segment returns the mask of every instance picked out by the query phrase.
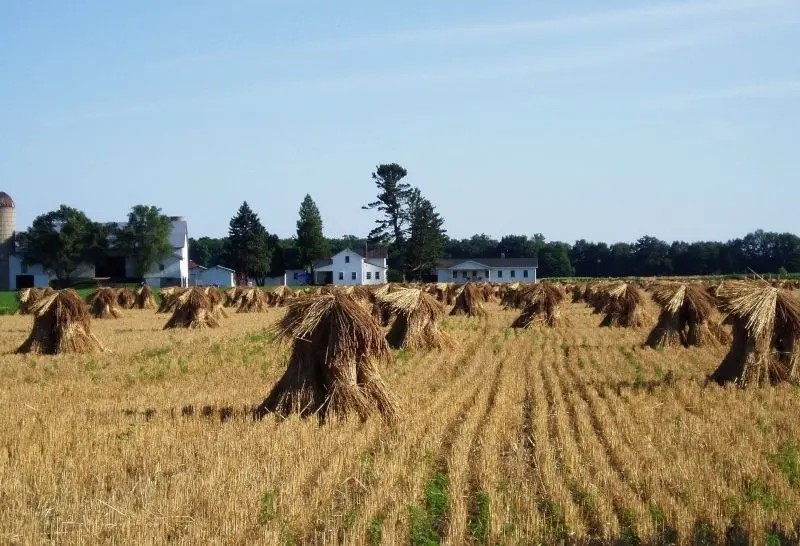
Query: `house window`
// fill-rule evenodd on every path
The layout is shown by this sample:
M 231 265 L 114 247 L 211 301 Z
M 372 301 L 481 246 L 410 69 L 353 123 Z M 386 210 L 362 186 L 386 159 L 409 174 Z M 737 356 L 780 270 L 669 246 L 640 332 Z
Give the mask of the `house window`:
M 350 257 L 351 256 L 347 255 L 345 257 L 345 263 L 350 263 Z
M 351 272 L 351 280 L 353 280 L 355 281 L 357 277 L 357 273 L 355 272 Z
M 529 272 L 526 268 L 526 270 L 523 270 L 523 276 L 524 278 L 528 278 L 529 274 Z
M 380 273 L 381 272 L 377 271 L 375 273 L 375 278 L 376 280 L 380 280 Z
M 472 270 L 471 275 L 473 278 L 477 276 L 477 272 L 476 271 L 473 271 Z
M 166 269 L 165 268 L 164 264 L 159 264 L 159 271 L 163 271 L 162 272 Z
M 453 271 L 452 272 L 452 278 L 455 279 L 456 279 L 458 275 L 457 276 L 458 272 L 455 270 Z
M 21 265 L 21 273 L 24 274 L 28 274 L 28 265 L 27 263 L 23 261 L 23 262 Z
M 344 278 L 344 273 L 340 271 L 338 275 L 338 279 L 341 280 L 345 279 Z
M 498 278 L 502 278 L 503 276 L 503 272 L 502 270 L 498 270 L 497 272 L 497 276 Z
M 295 272 L 293 274 L 293 279 L 296 280 L 298 279 L 298 274 L 299 273 Z
M 366 278 L 367 280 L 371 280 L 371 272 L 366 272 Z
M 511 270 L 510 272 L 510 276 L 511 278 L 515 278 L 515 274 L 516 272 L 515 270 Z

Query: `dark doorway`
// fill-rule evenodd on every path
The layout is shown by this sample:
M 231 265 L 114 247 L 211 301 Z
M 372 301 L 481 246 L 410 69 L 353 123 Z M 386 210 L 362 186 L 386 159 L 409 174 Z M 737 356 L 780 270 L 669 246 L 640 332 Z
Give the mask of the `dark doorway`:
M 95 277 L 102 278 L 123 279 L 126 277 L 125 264 L 125 256 L 108 256 L 100 260 L 95 265 Z
M 34 288 L 34 275 L 16 275 L 16 286 L 18 290 L 28 288 Z

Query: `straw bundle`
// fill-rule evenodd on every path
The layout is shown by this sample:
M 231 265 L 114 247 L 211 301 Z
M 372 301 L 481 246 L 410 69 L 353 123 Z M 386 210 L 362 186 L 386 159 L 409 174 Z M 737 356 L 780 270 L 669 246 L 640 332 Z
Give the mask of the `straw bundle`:
M 174 313 L 178 305 L 180 296 L 187 292 L 185 289 L 179 289 L 175 287 L 169 287 L 161 290 L 161 302 L 157 310 L 157 313 Z
M 219 321 L 214 315 L 211 303 L 201 288 L 191 288 L 172 296 L 175 300 L 175 310 L 163 329 L 184 328 L 194 329 L 213 328 L 219 327 Z
M 655 348 L 681 345 L 698 347 L 708 345 L 716 345 L 725 342 L 724 331 L 720 325 L 710 318 L 715 310 L 715 300 L 700 284 L 686 284 L 670 283 L 653 286 L 653 298 L 662 308 L 658 321 L 648 337 L 646 345 Z
M 273 328 L 274 332 L 292 343 L 292 351 L 286 372 L 255 412 L 258 419 L 270 412 L 285 416 L 293 412 L 306 416 L 316 414 L 322 419 L 331 414 L 343 415 L 357 414 L 362 420 L 377 413 L 390 421 L 396 417 L 398 410 L 395 402 L 378 373 L 378 364 L 389 360 L 391 353 L 380 328 L 361 305 L 350 296 L 341 292 L 297 298 L 290 303 L 286 314 Z
M 733 323 L 733 344 L 728 354 L 710 378 L 718 383 L 733 382 L 742 387 L 787 381 L 797 382 L 800 377 L 800 301 L 790 292 L 775 288 L 763 281 L 726 282 L 719 292 L 719 297 L 723 310 L 728 313 L 728 320 Z
M 216 319 L 228 318 L 228 315 L 224 308 L 223 304 L 224 296 L 219 288 L 211 286 L 204 289 L 204 293 L 208 299 L 211 306 L 212 313 Z
M 646 322 L 646 317 L 644 309 L 644 298 L 641 291 L 635 286 L 629 283 L 620 282 L 607 288 L 604 293 L 605 305 L 603 309 L 605 316 L 601 323 L 602 327 L 621 327 L 636 328 L 644 326 Z
M 17 292 L 16 297 L 18 304 L 18 312 L 23 315 L 32 314 L 32 309 L 36 302 L 42 298 L 44 294 L 42 290 L 35 288 L 25 288 L 27 289 L 22 289 Z
M 282 307 L 286 306 L 289 301 L 294 295 L 293 291 L 288 286 L 284 285 L 280 285 L 270 292 L 269 295 L 270 304 L 276 307 Z
M 116 297 L 118 306 L 122 309 L 129 309 L 133 308 L 135 303 L 136 297 L 133 291 L 126 287 L 120 287 L 116 292 Z
M 100 319 L 121 318 L 122 312 L 118 305 L 117 295 L 114 289 L 106 287 L 94 290 L 87 298 L 89 304 L 91 315 L 95 318 Z
M 135 299 L 133 307 L 137 309 L 156 309 L 158 305 L 153 295 L 153 290 L 146 284 L 138 288 L 135 293 Z
M 266 312 L 269 306 L 269 300 L 266 292 L 256 287 L 252 287 L 243 291 L 241 296 L 239 299 L 237 309 L 237 313 L 259 313 Z
M 483 302 L 483 297 L 480 288 L 471 282 L 467 282 L 463 287 L 455 300 L 454 306 L 450 313 L 451 316 L 466 315 L 472 317 L 482 317 L 487 315 Z
M 90 316 L 85 304 L 74 290 L 67 289 L 56 292 L 37 301 L 31 309 L 34 319 L 33 329 L 28 338 L 16 352 L 21 353 L 50 354 L 75 353 L 87 353 L 104 350 L 98 339 L 90 332 Z
M 397 317 L 389 331 L 386 338 L 390 346 L 398 349 L 423 350 L 438 349 L 452 347 L 454 343 L 451 337 L 439 329 L 438 322 L 444 313 L 442 305 L 436 301 L 435 297 L 420 289 L 409 288 L 387 294 L 380 298 L 381 305 L 389 308 Z
M 539 283 L 523 291 L 525 304 L 522 312 L 511 325 L 512 328 L 527 328 L 534 324 L 541 324 L 551 327 L 567 326 L 569 322 L 561 315 L 560 305 L 567 296 L 560 286 L 549 283 Z

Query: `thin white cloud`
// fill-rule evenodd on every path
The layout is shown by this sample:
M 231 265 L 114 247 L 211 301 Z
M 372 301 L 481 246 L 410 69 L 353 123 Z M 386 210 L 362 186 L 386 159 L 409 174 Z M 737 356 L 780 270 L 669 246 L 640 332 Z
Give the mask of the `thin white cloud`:
M 155 61 L 153 66 L 168 66 L 176 64 L 190 64 L 241 59 L 263 58 L 277 54 L 337 51 L 369 47 L 386 47 L 408 45 L 445 44 L 449 46 L 498 39 L 510 40 L 568 34 L 583 34 L 602 31 L 627 29 L 640 30 L 651 26 L 677 22 L 683 24 L 717 19 L 724 16 L 733 16 L 746 20 L 787 10 L 800 13 L 797 9 L 800 5 L 794 0 L 694 0 L 679 2 L 666 2 L 630 9 L 595 12 L 575 16 L 459 26 L 424 28 L 317 41 L 290 43 L 265 49 L 227 50 L 214 51 L 185 57 Z
M 679 106 L 711 101 L 717 101 L 747 99 L 765 99 L 789 97 L 800 94 L 800 78 L 796 80 L 737 85 L 715 89 L 697 91 L 673 97 L 670 101 L 673 105 Z

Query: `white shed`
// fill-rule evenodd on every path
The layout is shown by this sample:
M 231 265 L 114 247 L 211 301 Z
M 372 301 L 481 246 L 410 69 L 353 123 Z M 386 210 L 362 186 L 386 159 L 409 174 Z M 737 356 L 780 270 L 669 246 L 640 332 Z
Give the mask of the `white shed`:
M 197 276 L 200 284 L 207 286 L 231 287 L 235 286 L 235 271 L 229 268 L 218 265 L 216 265 L 200 271 Z

